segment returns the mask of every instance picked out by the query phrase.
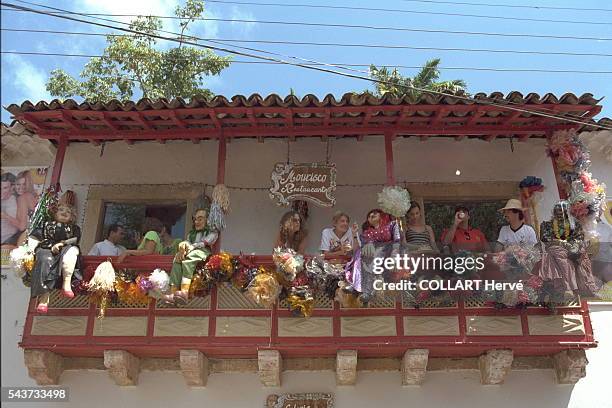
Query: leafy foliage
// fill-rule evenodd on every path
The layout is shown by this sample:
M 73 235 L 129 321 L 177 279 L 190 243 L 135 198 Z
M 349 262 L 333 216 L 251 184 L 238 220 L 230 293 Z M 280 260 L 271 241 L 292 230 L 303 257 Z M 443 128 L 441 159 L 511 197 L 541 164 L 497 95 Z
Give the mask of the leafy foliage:
M 415 99 L 424 92 L 414 89 L 412 87 L 428 90 L 456 94 L 464 94 L 467 86 L 466 82 L 460 79 L 456 79 L 448 81 L 438 81 L 440 77 L 440 71 L 439 69 L 440 59 L 436 58 L 428 61 L 414 77 L 406 77 L 400 74 L 397 69 L 390 70 L 386 67 L 377 68 L 374 64 L 370 66 L 370 76 L 378 81 L 375 86 L 375 95 L 380 96 L 389 93 L 397 96 L 408 95 Z
M 152 36 L 163 27 L 160 18 L 150 16 L 137 18 L 130 23 L 130 28 L 139 34 L 117 36 L 111 35 L 107 36 L 107 44 L 102 56 L 92 58 L 85 66 L 80 75 L 81 81 L 74 78 L 61 69 L 52 70 L 46 89 L 53 96 L 63 98 L 80 97 L 92 102 L 107 101 L 111 99 L 131 100 L 136 92 L 140 91 L 143 97 L 151 98 L 200 97 L 213 97 L 212 92 L 203 86 L 206 76 L 217 75 L 230 64 L 230 58 L 218 56 L 210 50 L 184 45 L 190 38 L 187 34 L 190 25 L 204 13 L 204 0 L 187 0 L 185 5 L 176 7 L 175 14 L 179 18 L 180 32 L 178 46 L 162 50 L 156 47 L 158 40 Z

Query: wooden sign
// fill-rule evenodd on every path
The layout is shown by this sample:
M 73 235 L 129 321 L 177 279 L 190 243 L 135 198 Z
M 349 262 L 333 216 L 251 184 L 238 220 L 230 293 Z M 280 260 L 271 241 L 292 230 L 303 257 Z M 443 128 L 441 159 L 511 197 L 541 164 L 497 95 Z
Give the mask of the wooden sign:
M 299 200 L 308 200 L 320 206 L 329 207 L 335 205 L 335 199 L 332 195 L 336 188 L 336 169 L 334 164 L 328 164 L 308 163 L 304 164 L 282 163 L 277 163 L 275 166 L 271 176 L 272 186 L 269 191 L 271 199 L 276 200 L 279 205 L 289 205 L 290 201 Z
M 332 394 L 320 393 L 301 393 L 295 394 L 269 395 L 266 401 L 266 408 L 333 408 L 334 399 Z

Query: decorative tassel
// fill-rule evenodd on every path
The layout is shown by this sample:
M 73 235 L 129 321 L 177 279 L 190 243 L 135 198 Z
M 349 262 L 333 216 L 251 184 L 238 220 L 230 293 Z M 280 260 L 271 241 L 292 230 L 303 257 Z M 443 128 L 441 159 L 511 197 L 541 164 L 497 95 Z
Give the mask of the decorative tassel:
M 229 213 L 230 209 L 230 202 L 229 191 L 227 187 L 223 184 L 219 184 L 214 187 L 212 194 L 212 198 L 213 204 L 216 203 L 219 205 L 223 213 Z
M 225 215 L 220 204 L 214 201 L 211 206 L 207 222 L 209 228 L 213 229 L 217 231 L 221 231 L 226 228 Z
M 104 317 L 109 298 L 109 293 L 114 290 L 114 284 L 116 276 L 115 271 L 110 261 L 105 261 L 98 266 L 93 277 L 90 281 L 88 291 L 93 294 L 92 301 L 98 305 L 100 309 L 99 311 L 98 318 L 102 318 Z

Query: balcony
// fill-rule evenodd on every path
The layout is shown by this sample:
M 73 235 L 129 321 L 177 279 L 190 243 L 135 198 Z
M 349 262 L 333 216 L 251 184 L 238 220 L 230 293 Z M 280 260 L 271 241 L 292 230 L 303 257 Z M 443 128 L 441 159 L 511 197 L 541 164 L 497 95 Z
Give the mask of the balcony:
M 30 356 L 36 355 L 39 363 L 27 365 L 33 367 L 56 359 L 103 358 L 107 370 L 115 352 L 125 364 L 133 359 L 182 359 L 185 352 L 196 353 L 197 359 L 249 361 L 260 361 L 255 371 L 262 369 L 262 358 L 272 358 L 279 370 L 281 358 L 289 360 L 320 359 L 333 368 L 333 358 L 338 371 L 341 357 L 356 361 L 394 361 L 396 369 L 415 351 L 425 354 L 425 364 L 433 359 L 480 359 L 492 352 L 510 353 L 510 361 L 544 359 L 544 366 L 556 368 L 569 355 L 584 360 L 584 350 L 595 346 L 587 303 L 578 299 L 556 308 L 554 312 L 542 307 L 498 310 L 476 297 L 459 300 L 445 307 L 435 307 L 426 303 L 419 310 L 409 306 L 405 298 L 385 295 L 363 308 L 342 308 L 338 303 L 327 298 L 317 298 L 311 318 L 294 318 L 283 301 L 269 309 L 263 309 L 230 284 L 221 284 L 204 297 L 195 297 L 184 307 L 169 307 L 153 300 L 142 304 L 113 303 L 109 306 L 103 319 L 98 319 L 96 308 L 85 295 L 67 299 L 53 292 L 47 315 L 36 314 L 34 301 L 30 303 L 21 345 L 26 351 L 26 365 Z M 128 257 L 125 263 L 115 267 L 150 271 L 157 266 L 170 271 L 172 256 Z M 106 259 L 101 257 L 84 257 L 85 276 L 91 276 L 97 265 Z M 272 264 L 271 257 L 257 257 L 251 259 L 258 264 Z M 584 371 L 585 361 L 574 378 Z

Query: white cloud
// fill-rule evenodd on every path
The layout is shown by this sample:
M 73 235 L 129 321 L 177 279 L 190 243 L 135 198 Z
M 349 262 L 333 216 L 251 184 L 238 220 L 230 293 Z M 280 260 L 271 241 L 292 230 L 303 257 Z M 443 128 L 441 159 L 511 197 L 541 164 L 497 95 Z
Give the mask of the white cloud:
M 13 55 L 9 54 L 2 57 L 2 76 L 4 85 L 13 91 L 9 93 L 14 100 L 10 102 L 19 103 L 27 99 L 33 102 L 37 102 L 41 100 L 51 100 L 52 98 L 45 88 L 47 79 L 47 73 L 43 70 L 37 67 L 19 55 Z M 3 79 L 7 79 L 6 83 Z
M 141 15 L 146 16 L 150 15 L 163 16 L 174 16 L 175 7 L 181 3 L 177 0 L 74 0 L 72 10 L 78 10 L 83 13 L 98 13 L 128 15 L 124 17 L 118 17 L 100 16 L 100 17 L 127 23 L 134 19 L 133 15 Z M 177 20 L 169 19 L 163 19 L 163 29 L 169 31 L 174 32 L 178 32 L 178 24 Z M 107 21 L 101 21 L 100 23 L 113 24 Z M 95 31 L 101 30 L 97 27 Z M 119 26 L 126 27 L 124 24 Z
M 238 37 L 248 37 L 252 32 L 255 29 L 256 23 L 232 22 L 231 25 L 232 29 Z M 235 20 L 249 20 L 253 21 L 257 19 L 255 17 L 251 12 L 241 10 L 238 6 L 232 6 L 231 12 L 230 19 Z

